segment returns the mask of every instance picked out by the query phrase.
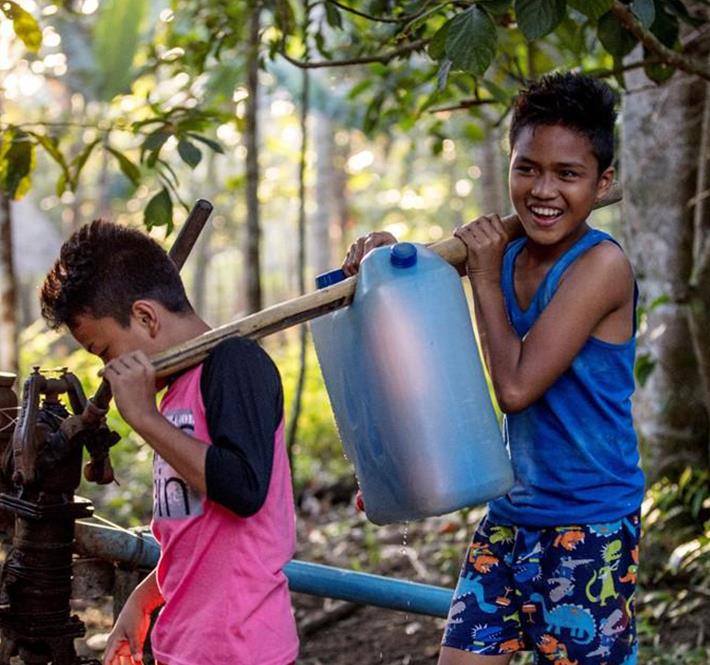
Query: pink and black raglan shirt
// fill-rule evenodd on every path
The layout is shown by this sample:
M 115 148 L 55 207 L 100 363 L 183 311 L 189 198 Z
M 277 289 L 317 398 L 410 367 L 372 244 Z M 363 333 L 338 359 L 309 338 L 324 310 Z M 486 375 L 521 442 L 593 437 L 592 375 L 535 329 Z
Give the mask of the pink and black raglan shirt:
M 279 372 L 267 354 L 252 341 L 235 337 L 216 346 L 204 363 L 176 377 L 161 402 L 160 412 L 177 427 L 209 446 L 206 458 L 206 496 L 199 495 L 156 453 L 154 460 L 154 511 L 152 529 L 162 549 L 157 569 L 158 584 L 165 601 L 151 636 L 155 658 L 165 665 L 285 665 L 296 660 L 298 640 L 283 566 L 291 559 L 295 548 L 295 518 L 291 478 L 283 438 L 283 398 Z

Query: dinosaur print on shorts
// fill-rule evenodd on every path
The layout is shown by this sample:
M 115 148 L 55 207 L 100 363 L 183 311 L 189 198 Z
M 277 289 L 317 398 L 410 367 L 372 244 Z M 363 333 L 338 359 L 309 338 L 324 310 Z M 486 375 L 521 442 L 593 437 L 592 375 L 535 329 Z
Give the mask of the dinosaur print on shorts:
M 484 655 L 497 655 L 525 650 L 535 651 L 537 663 L 559 665 L 635 665 L 637 652 L 634 602 L 639 556 L 639 516 L 635 514 L 614 522 L 589 525 L 571 525 L 538 529 L 492 524 L 486 517 L 480 525 L 469 546 L 453 598 L 442 644 L 448 647 Z

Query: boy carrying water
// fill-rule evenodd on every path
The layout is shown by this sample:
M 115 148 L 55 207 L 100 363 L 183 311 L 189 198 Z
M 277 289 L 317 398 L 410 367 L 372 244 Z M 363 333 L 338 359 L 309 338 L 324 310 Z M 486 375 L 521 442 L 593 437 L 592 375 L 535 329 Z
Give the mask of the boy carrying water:
M 483 216 L 454 233 L 468 248 L 466 271 L 473 289 L 477 331 L 498 402 L 505 415 L 504 432 L 517 480 L 509 493 L 489 504 L 488 513 L 472 538 L 454 595 L 442 644 L 439 665 L 504 664 L 518 651 L 534 650 L 537 662 L 630 665 L 636 661 L 634 597 L 638 561 L 639 511 L 645 487 L 631 415 L 635 337 L 636 288 L 631 266 L 616 242 L 606 233 L 589 227 L 587 219 L 595 202 L 606 194 L 613 181 L 614 94 L 605 83 L 580 75 L 556 73 L 532 84 L 516 98 L 510 132 L 510 197 L 521 226 L 516 231 L 503 225 L 498 215 Z M 375 233 L 354 243 L 342 268 L 351 275 L 368 249 L 395 241 L 389 233 Z
M 105 362 L 104 373 L 123 419 L 155 450 L 153 469 L 154 505 L 152 529 L 162 549 L 158 566 L 134 591 L 123 608 L 110 635 L 103 664 L 120 665 L 140 662 L 152 611 L 164 604 L 151 635 L 153 652 L 161 665 L 286 665 L 295 661 L 299 645 L 283 566 L 291 559 L 295 545 L 295 517 L 290 473 L 283 438 L 283 397 L 279 373 L 268 355 L 250 340 L 234 338 L 218 344 L 203 363 L 169 377 L 159 409 L 156 405 L 156 375 L 148 357 L 185 342 L 209 330 L 190 305 L 175 265 L 155 241 L 138 231 L 97 220 L 76 232 L 62 247 L 60 257 L 44 283 L 41 296 L 43 316 L 54 329 L 65 324 L 80 344 Z

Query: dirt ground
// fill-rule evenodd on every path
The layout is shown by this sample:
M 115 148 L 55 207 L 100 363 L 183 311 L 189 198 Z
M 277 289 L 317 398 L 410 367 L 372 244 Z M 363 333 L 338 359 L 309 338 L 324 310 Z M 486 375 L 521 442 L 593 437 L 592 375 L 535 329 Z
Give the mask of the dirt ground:
M 355 510 L 352 503 L 333 506 L 313 504 L 302 507 L 298 522 L 297 559 L 450 588 L 454 586 L 461 558 L 480 513 L 474 510 L 406 525 L 375 526 Z M 444 619 L 293 593 L 292 597 L 302 648 L 296 665 L 436 665 Z M 710 634 L 710 592 L 690 588 L 680 591 L 647 591 L 640 588 L 639 605 L 646 618 L 642 623 L 642 653 L 639 662 L 652 665 L 688 664 L 703 665 L 710 663 L 705 645 Z M 112 598 L 100 601 L 73 601 L 75 609 L 88 628 L 86 638 L 76 641 L 79 655 L 100 659 L 112 621 Z M 530 655 L 517 655 L 513 662 L 518 665 L 531 662 Z M 681 602 L 692 602 L 691 612 L 682 612 Z M 145 665 L 152 665 L 152 659 L 146 656 Z
M 350 505 L 322 508 L 313 507 L 299 516 L 297 559 L 435 585 L 452 586 L 458 569 L 459 545 L 452 542 L 469 528 L 460 517 L 443 518 L 412 525 L 397 525 L 378 527 L 370 523 Z M 411 613 L 352 604 L 345 601 L 326 599 L 300 593 L 292 593 L 292 599 L 301 640 L 301 651 L 296 665 L 435 665 L 445 620 Z M 75 602 L 75 607 L 87 627 L 87 637 L 76 642 L 81 655 L 99 658 L 106 633 L 110 630 L 112 606 L 110 598 L 100 603 Z
M 301 650 L 298 665 L 352 665 L 366 663 L 389 665 L 429 665 L 436 663 L 444 620 L 378 608 L 359 606 L 354 613 L 309 635 L 301 635 Z M 293 600 L 297 614 L 315 612 L 331 603 L 301 594 L 293 594 Z

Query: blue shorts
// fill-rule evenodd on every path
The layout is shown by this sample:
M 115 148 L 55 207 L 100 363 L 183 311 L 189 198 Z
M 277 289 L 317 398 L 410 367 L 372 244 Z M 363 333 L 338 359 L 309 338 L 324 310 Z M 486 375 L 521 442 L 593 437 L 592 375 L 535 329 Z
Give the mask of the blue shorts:
M 634 665 L 637 651 L 634 601 L 639 553 L 640 519 L 636 513 L 615 522 L 582 526 L 575 525 L 537 529 L 497 525 L 485 518 L 472 538 L 453 598 L 441 645 L 483 655 L 498 655 L 525 650 L 535 650 L 537 663 L 593 665 Z

